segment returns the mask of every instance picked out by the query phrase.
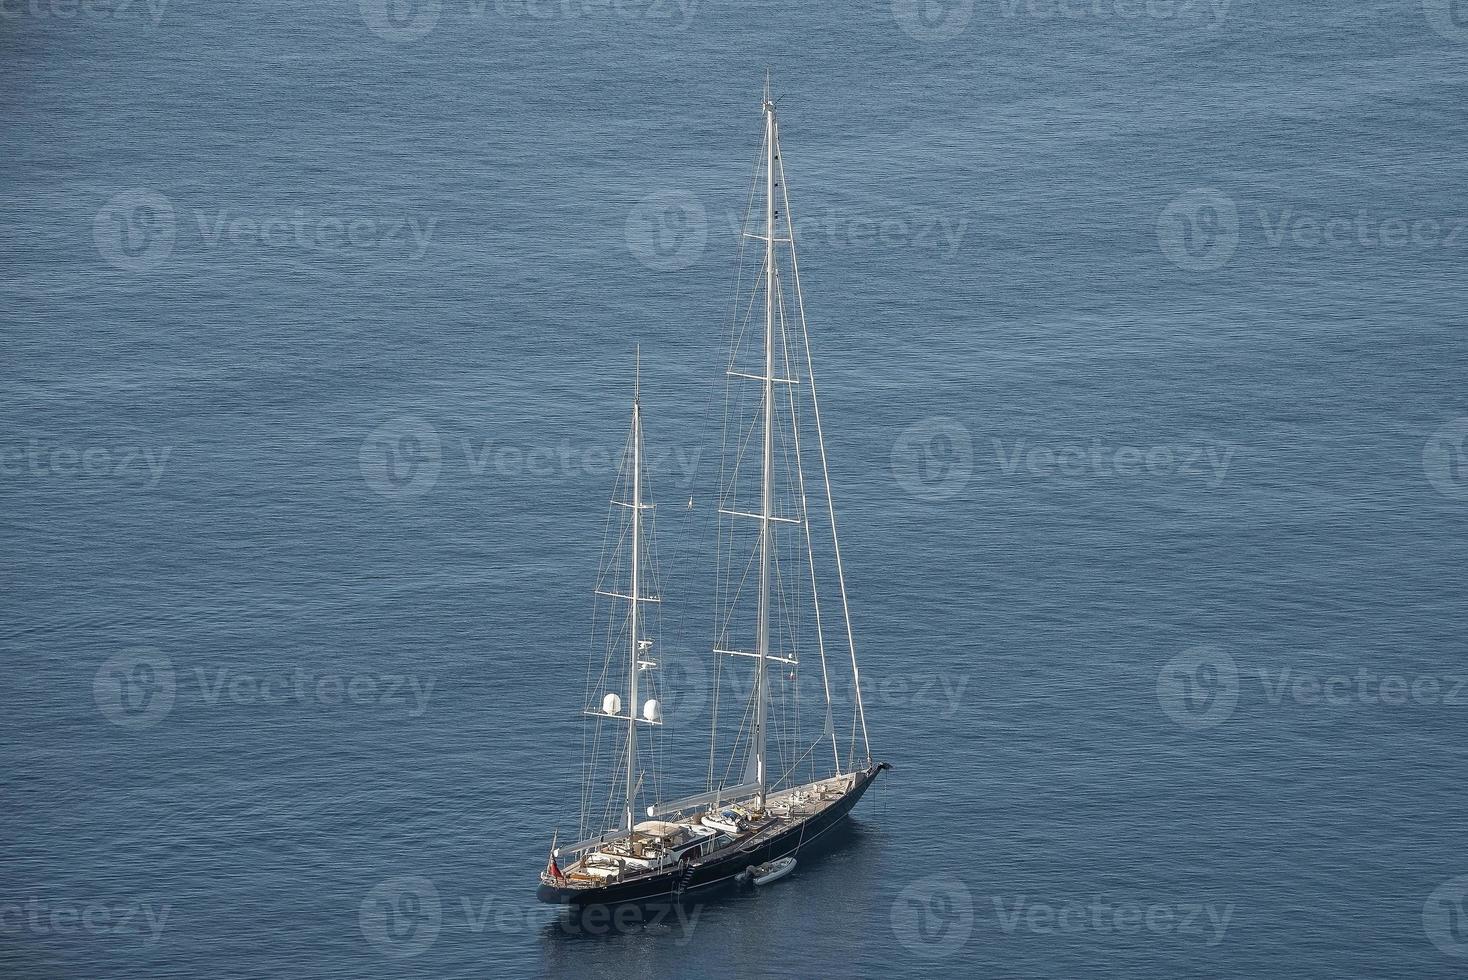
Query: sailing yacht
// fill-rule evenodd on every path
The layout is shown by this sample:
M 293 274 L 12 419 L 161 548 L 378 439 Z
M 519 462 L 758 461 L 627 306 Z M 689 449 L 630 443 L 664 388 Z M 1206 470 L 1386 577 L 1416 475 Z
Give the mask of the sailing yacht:
M 751 878 L 750 871 L 808 849 L 844 819 L 887 765 L 871 756 L 801 289 L 775 109 L 767 80 L 763 102 L 763 142 L 740 245 L 741 270 L 730 320 L 722 467 L 718 504 L 717 592 L 708 772 L 701 792 L 664 800 L 660 741 L 665 722 L 658 676 L 662 656 L 654 517 L 644 450 L 639 361 L 628 440 L 609 510 L 608 533 L 596 594 L 604 647 L 588 672 L 581 839 L 562 846 L 555 840 L 537 892 L 543 902 L 579 906 L 672 899 Z M 834 574 L 837 600 L 820 597 L 818 569 Z M 836 721 L 841 692 L 838 676 L 847 677 L 850 713 Z M 817 508 L 808 506 L 807 476 L 821 481 Z M 743 711 L 720 711 L 720 695 L 743 701 Z M 801 450 L 801 428 L 814 432 L 816 453 Z M 799 709 L 805 694 L 820 694 L 816 711 Z M 743 288 L 745 264 L 751 266 L 749 290 Z

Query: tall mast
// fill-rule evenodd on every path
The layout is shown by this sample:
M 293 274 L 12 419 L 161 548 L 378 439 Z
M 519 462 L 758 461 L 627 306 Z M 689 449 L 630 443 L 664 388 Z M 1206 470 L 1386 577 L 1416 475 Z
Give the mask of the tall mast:
M 641 479 L 642 439 L 640 412 L 640 344 L 637 349 L 632 420 L 632 520 L 629 604 L 629 669 L 627 715 L 628 728 L 625 815 L 629 837 L 633 832 L 635 821 L 635 807 L 637 752 L 638 677 L 641 652 L 639 641 L 639 604 L 641 600 L 639 588 L 642 493 Z
M 774 105 L 771 99 L 767 72 L 764 100 L 766 158 L 765 315 L 764 416 L 759 585 L 757 623 L 757 665 L 755 718 L 752 736 L 757 790 L 757 808 L 764 809 L 767 786 L 766 757 L 766 666 L 769 653 L 770 587 L 773 503 L 774 372 L 775 275 L 775 145 L 776 135 Z

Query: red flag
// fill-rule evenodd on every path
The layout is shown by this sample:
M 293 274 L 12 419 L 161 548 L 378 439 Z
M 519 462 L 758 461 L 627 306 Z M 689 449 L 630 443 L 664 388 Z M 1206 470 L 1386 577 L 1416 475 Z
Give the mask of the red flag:
M 554 878 L 559 879 L 563 877 L 562 873 L 559 868 L 552 853 L 550 857 L 547 869 L 547 874 Z

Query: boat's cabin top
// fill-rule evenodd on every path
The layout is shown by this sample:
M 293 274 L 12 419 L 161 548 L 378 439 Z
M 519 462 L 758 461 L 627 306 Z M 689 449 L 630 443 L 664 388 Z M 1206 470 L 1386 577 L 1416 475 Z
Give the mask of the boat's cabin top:
M 619 879 L 628 874 L 658 870 L 716 853 L 734 844 L 742 844 L 774 824 L 802 819 L 820 810 L 854 786 L 856 778 L 854 774 L 844 774 L 768 795 L 764 810 L 758 810 L 754 799 L 723 804 L 671 820 L 648 820 L 635 824 L 632 834 L 601 843 L 565 869 L 569 881 Z

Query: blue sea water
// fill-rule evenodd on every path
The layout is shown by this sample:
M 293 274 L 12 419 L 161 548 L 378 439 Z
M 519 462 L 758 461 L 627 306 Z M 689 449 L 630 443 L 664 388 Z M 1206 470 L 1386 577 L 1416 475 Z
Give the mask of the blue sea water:
M 839 5 L 572 0 L 243 2 L 8 0 L 0 9 L 3 625 L 0 971 L 11 977 L 785 976 L 1458 976 L 1468 961 L 1462 564 L 1465 516 L 1468 13 L 1448 0 L 1289 3 L 1087 0 Z M 697 568 L 709 546 L 678 507 L 716 467 L 720 350 L 767 66 L 774 76 L 875 757 L 895 764 L 858 809 L 849 836 L 777 886 L 653 924 L 566 929 L 532 902 L 552 830 L 575 824 L 588 621 L 612 458 L 624 439 L 633 344 L 639 342 L 666 571 Z M 669 635 L 691 652 L 707 643 L 708 602 L 670 578 Z

